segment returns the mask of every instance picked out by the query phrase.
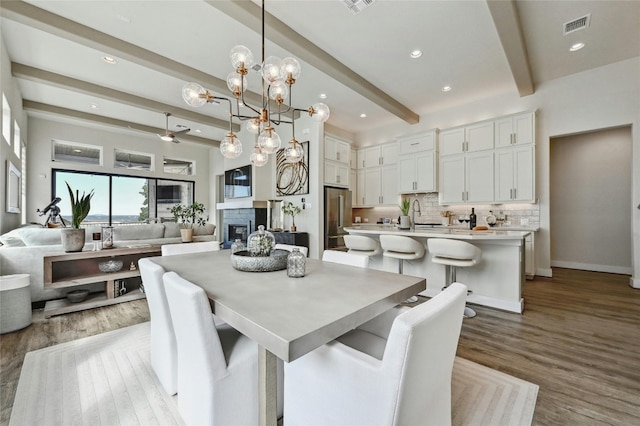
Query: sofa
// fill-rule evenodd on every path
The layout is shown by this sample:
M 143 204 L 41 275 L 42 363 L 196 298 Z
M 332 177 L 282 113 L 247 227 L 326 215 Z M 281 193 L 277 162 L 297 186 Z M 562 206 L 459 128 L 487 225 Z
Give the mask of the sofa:
M 0 275 L 5 275 L 26 273 L 30 275 L 31 302 L 38 302 L 64 298 L 69 289 L 56 289 L 44 288 L 43 256 L 51 254 L 64 254 L 61 242 L 61 228 L 44 228 L 38 225 L 29 225 L 12 230 L 0 236 Z M 114 226 L 114 247 L 125 247 L 129 245 L 150 244 L 166 244 L 181 243 L 180 230 L 180 224 L 170 223 Z M 194 227 L 194 241 L 214 241 L 216 225 L 211 224 L 199 227 Z M 91 251 L 93 246 L 92 232 L 101 232 L 100 226 L 90 226 L 85 229 L 86 234 L 84 251 Z M 86 286 L 90 291 L 101 291 L 104 286 L 100 283 Z

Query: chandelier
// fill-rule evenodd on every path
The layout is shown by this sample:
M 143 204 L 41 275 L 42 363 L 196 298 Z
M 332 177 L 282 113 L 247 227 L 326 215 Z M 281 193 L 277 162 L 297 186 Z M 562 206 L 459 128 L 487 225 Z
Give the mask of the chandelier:
M 252 53 L 247 47 L 240 45 L 233 47 L 230 53 L 231 63 L 235 70 L 227 76 L 227 86 L 236 100 L 225 97 L 214 96 L 207 89 L 196 83 L 188 83 L 183 87 L 182 94 L 185 101 L 191 106 L 198 107 L 208 103 L 219 103 L 225 100 L 229 105 L 229 130 L 220 143 L 220 151 L 225 158 L 237 158 L 242 152 L 242 144 L 232 129 L 234 118 L 244 123 L 249 132 L 258 136 L 251 155 L 251 162 L 254 166 L 263 167 L 268 161 L 268 154 L 276 153 L 281 148 L 281 140 L 273 125 L 290 124 L 292 129 L 292 137 L 284 151 L 286 162 L 294 163 L 303 160 L 303 152 L 301 144 L 295 139 L 295 115 L 300 112 L 307 112 L 316 122 L 324 122 L 329 118 L 330 112 L 328 106 L 323 103 L 317 103 L 305 109 L 292 108 L 292 88 L 300 74 L 301 69 L 299 61 L 292 57 L 281 59 L 274 56 L 265 57 L 265 13 L 264 0 L 262 0 L 262 40 L 261 65 L 254 66 L 254 58 Z M 262 104 L 254 107 L 244 100 L 244 95 L 247 85 L 247 75 L 250 68 L 259 70 L 262 76 L 261 85 Z M 241 113 L 241 107 L 248 110 L 246 114 Z M 286 98 L 288 105 L 283 105 Z

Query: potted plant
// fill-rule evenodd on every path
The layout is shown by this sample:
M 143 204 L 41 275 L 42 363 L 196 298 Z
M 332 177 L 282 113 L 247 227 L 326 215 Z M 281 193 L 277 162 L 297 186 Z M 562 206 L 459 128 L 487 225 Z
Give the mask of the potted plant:
M 405 199 L 401 201 L 400 207 L 401 213 L 399 227 L 401 229 L 410 229 L 409 216 L 410 203 L 409 199 Z
M 181 223 L 182 227 L 180 231 L 181 233 L 182 242 L 191 242 L 193 239 L 193 225 L 203 226 L 207 224 L 208 218 L 205 214 L 205 209 L 204 204 L 195 202 L 190 205 L 183 205 L 179 204 L 172 207 L 170 211 L 178 223 Z
M 66 228 L 61 230 L 61 237 L 63 248 L 66 252 L 75 252 L 82 251 L 85 243 L 85 230 L 79 228 L 82 221 L 88 216 L 90 209 L 90 201 L 94 194 L 93 190 L 87 195 L 84 191 L 81 197 L 78 190 L 74 191 L 70 188 L 69 184 L 65 182 L 69 191 L 72 218 L 71 223 L 71 228 Z
M 296 232 L 297 228 L 295 224 L 295 215 L 300 214 L 302 210 L 299 206 L 295 205 L 292 202 L 288 201 L 290 202 L 285 202 L 282 207 L 282 210 L 285 215 L 290 215 L 292 218 L 291 232 Z

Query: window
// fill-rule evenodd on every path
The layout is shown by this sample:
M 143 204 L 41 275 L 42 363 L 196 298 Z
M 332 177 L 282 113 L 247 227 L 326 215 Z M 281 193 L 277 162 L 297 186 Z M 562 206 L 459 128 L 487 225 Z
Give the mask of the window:
M 59 196 L 61 200 L 57 205 L 60 209 L 60 216 L 66 221 L 70 221 L 71 214 L 68 190 L 65 182 L 69 183 L 73 191 L 78 190 L 80 194 L 94 191 L 90 213 L 83 223 L 84 226 L 95 224 L 128 224 L 173 221 L 174 219 L 170 212 L 171 207 L 178 203 L 189 204 L 194 201 L 194 182 L 189 181 L 163 180 L 152 178 L 53 169 L 53 192 L 52 199 Z
M 11 109 L 9 105 L 8 101 L 4 93 L 2 95 L 2 134 L 7 144 L 11 145 Z
M 102 147 L 98 146 L 55 140 L 53 140 L 53 153 L 52 157 L 53 161 L 98 165 L 102 166 L 103 162 Z
M 191 175 L 195 175 L 195 163 L 190 160 L 183 160 L 172 158 L 164 157 L 163 164 L 163 171 L 170 174 Z
M 150 154 L 115 149 L 115 154 L 114 167 L 134 170 L 153 171 L 154 156 Z
M 13 142 L 14 152 L 18 158 L 21 158 L 21 130 L 17 122 L 18 121 L 14 121 L 14 127 Z

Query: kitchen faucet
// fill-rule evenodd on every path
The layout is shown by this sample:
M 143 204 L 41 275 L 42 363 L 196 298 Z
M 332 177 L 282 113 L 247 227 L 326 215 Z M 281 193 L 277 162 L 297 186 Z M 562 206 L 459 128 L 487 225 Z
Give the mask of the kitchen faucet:
M 413 200 L 412 207 L 412 212 L 410 228 L 415 230 L 415 222 L 414 220 L 416 211 L 420 217 L 421 213 L 420 204 L 417 198 Z M 417 210 L 416 207 L 416 202 L 417 204 Z

